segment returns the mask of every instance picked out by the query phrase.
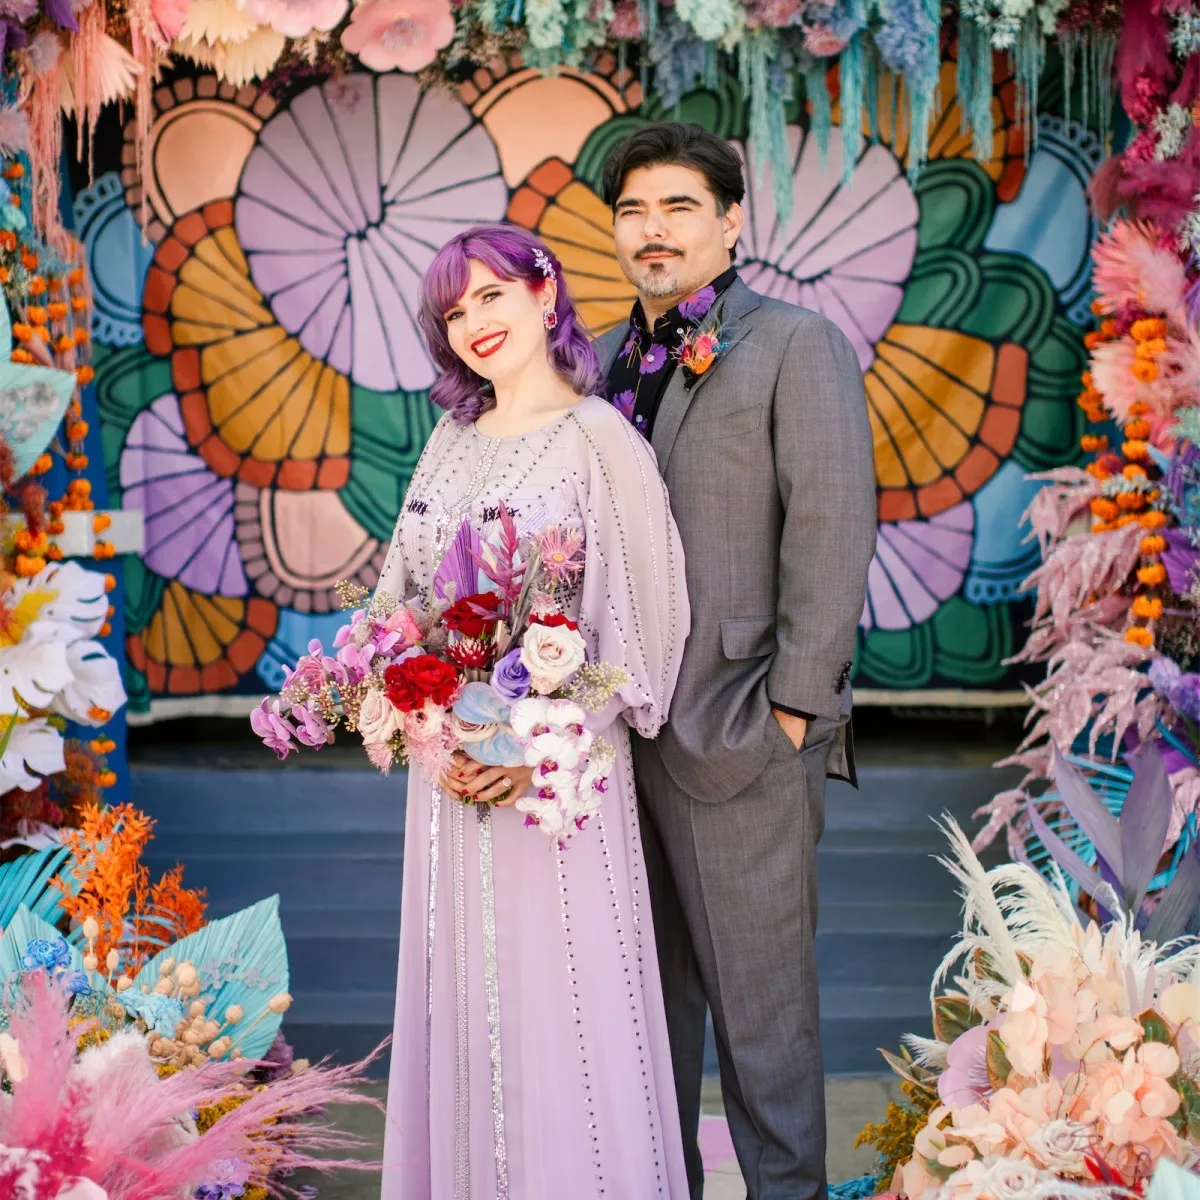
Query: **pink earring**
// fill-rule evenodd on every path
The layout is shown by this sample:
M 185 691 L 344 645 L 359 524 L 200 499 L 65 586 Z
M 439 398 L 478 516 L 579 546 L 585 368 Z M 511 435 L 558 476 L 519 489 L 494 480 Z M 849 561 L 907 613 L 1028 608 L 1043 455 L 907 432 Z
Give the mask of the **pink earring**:
M 545 310 L 543 314 L 543 319 L 545 327 L 548 331 L 552 331 L 557 327 L 558 321 L 557 313 L 553 309 L 549 310 Z

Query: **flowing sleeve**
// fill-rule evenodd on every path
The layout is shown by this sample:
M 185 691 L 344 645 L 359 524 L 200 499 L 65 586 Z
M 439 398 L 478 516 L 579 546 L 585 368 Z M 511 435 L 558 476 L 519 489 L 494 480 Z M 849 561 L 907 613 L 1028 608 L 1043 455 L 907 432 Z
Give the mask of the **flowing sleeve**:
M 690 624 L 682 545 L 651 447 L 607 403 L 588 404 L 587 415 L 573 414 L 585 447 L 586 468 L 583 474 L 581 504 L 585 522 L 585 561 L 579 624 L 588 642 L 591 661 L 611 664 L 628 672 L 629 679 L 603 711 L 589 719 L 589 725 L 602 729 L 620 714 L 641 735 L 654 738 L 667 717 Z

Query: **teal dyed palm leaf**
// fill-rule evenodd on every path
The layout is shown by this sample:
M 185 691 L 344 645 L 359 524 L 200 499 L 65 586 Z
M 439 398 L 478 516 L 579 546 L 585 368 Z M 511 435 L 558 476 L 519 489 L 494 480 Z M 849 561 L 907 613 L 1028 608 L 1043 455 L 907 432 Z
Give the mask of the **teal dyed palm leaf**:
M 30 942 L 37 940 L 55 942 L 62 939 L 60 932 L 42 918 L 33 914 L 25 905 L 19 905 L 4 929 L 0 942 L 0 996 L 6 992 L 12 980 L 26 971 L 25 954 Z M 64 969 L 70 973 L 83 971 L 82 956 L 78 948 L 67 943 L 67 962 Z
M 60 913 L 61 893 L 50 886 L 50 881 L 61 872 L 69 857 L 69 852 L 65 847 L 53 846 L 23 856 L 0 867 L 0 930 L 4 930 L 6 937 L 9 924 L 19 907 L 24 906 L 35 916 L 50 923 L 55 922 Z
M 247 1059 L 259 1059 L 268 1051 L 281 1024 L 283 1016 L 269 1011 L 271 997 L 288 991 L 289 973 L 286 946 L 278 914 L 279 898 L 275 895 L 228 917 L 211 922 L 202 929 L 163 949 L 145 964 L 135 979 L 134 987 L 153 987 L 159 977 L 159 967 L 168 956 L 178 963 L 189 962 L 196 968 L 204 989 L 199 997 L 207 1002 L 207 1012 L 220 1023 L 229 1007 L 240 1004 L 244 1015 L 238 1025 L 225 1031 Z
M 1169 1160 L 1160 1160 L 1153 1176 L 1146 1200 L 1200 1200 L 1200 1179 Z

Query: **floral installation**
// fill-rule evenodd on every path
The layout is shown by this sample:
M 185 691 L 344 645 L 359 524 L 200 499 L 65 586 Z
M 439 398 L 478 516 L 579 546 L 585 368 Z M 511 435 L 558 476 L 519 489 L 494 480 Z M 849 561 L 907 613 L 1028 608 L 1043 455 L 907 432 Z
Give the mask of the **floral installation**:
M 340 584 L 345 606 L 355 610 L 335 636 L 332 655 L 317 640 L 291 670 L 278 697 L 266 697 L 250 716 L 252 728 L 281 759 L 302 745 L 318 750 L 333 741 L 338 724 L 360 735 L 368 758 L 383 773 L 411 761 L 436 780 L 449 768 L 458 751 L 488 766 L 534 767 L 532 790 L 515 801 L 525 820 L 559 845 L 584 828 L 600 806 L 614 761 L 614 750 L 588 727 L 628 679 L 612 665 L 591 660 L 583 634 L 563 610 L 582 574 L 586 557 L 582 532 L 572 527 L 549 525 L 522 539 L 506 506 L 499 505 L 500 538 L 488 542 L 464 521 L 436 572 L 429 595 L 399 602 L 383 590 L 367 601 L 365 589 Z
M 275 897 L 215 922 L 206 921 L 204 895 L 184 886 L 180 866 L 153 882 L 140 860 L 154 823 L 130 805 L 84 810 L 79 828 L 65 832 L 61 844 L 28 853 L 0 867 L 0 1085 L 7 1094 L 0 1108 L 0 1187 L 19 1178 L 30 1197 L 56 1198 L 87 1181 L 89 1197 L 136 1200 L 168 1195 L 207 1200 L 267 1200 L 296 1168 L 370 1167 L 316 1158 L 314 1152 L 355 1149 L 358 1142 L 312 1119 L 328 1103 L 366 1102 L 356 1087 L 370 1061 L 339 1068 L 295 1059 L 279 1027 L 291 1004 L 286 953 Z
M 715 72 L 719 58 L 735 68 L 751 111 L 752 141 L 761 157 L 774 165 L 775 196 L 782 212 L 791 187 L 781 132 L 799 80 L 803 79 L 818 130 L 827 135 L 831 122 L 825 69 L 835 63 L 849 159 L 854 162 L 865 143 L 860 114 L 869 98 L 902 81 L 912 137 L 909 166 L 918 171 L 927 153 L 943 36 L 943 6 L 933 0 L 894 0 L 887 4 L 848 0 L 616 0 L 600 4 L 545 0 L 529 5 L 496 0 L 151 0 L 137 7 L 116 0 L 45 3 L 10 3 L 0 25 L 0 44 L 18 74 L 16 94 L 0 111 L 0 148 L 27 145 L 44 194 L 35 216 L 56 244 L 63 236 L 54 202 L 62 144 L 64 115 L 76 116 L 83 135 L 90 136 L 105 105 L 130 101 L 135 115 L 134 155 L 139 168 L 152 118 L 152 98 L 161 65 L 174 59 L 191 60 L 237 87 L 260 85 L 277 97 L 312 79 L 336 77 L 353 70 L 417 72 L 428 84 L 453 85 L 490 61 L 516 52 L 534 68 L 586 67 L 600 51 L 638 58 L 664 109 Z M 1113 0 L 965 0 L 955 7 L 964 115 L 980 149 L 991 144 L 993 52 L 1013 56 L 1030 130 L 1036 117 L 1037 81 L 1049 40 L 1058 39 L 1071 64 L 1082 60 L 1101 113 L 1111 107 L 1113 48 L 1122 30 L 1122 7 Z M 1171 5 L 1170 39 L 1185 49 L 1195 41 L 1193 6 L 1185 2 Z M 1131 12 L 1132 37 L 1140 38 L 1143 19 Z
M 981 847 L 1004 829 L 1013 856 L 1023 857 L 1030 842 L 1029 805 L 1054 806 L 1054 789 L 1035 796 L 1050 778 L 1052 744 L 1084 757 L 1086 771 L 1113 782 L 1108 798 L 1116 807 L 1133 777 L 1128 765 L 1147 743 L 1161 746 L 1177 802 L 1173 835 L 1180 838 L 1200 802 L 1200 745 L 1192 700 L 1195 676 L 1200 667 L 1200 427 L 1200 259 L 1190 241 L 1192 195 L 1181 203 L 1180 166 L 1166 156 L 1155 159 L 1164 131 L 1154 119 L 1190 89 L 1200 99 L 1200 56 L 1180 62 L 1171 48 L 1167 13 L 1153 19 L 1130 6 L 1125 19 L 1142 21 L 1140 37 L 1162 50 L 1138 67 L 1131 57 L 1142 42 L 1122 43 L 1117 65 L 1128 111 L 1145 126 L 1097 179 L 1099 205 L 1121 208 L 1093 249 L 1094 310 L 1100 325 L 1084 339 L 1091 356 L 1078 404 L 1093 428 L 1080 439 L 1087 465 L 1053 471 L 1026 513 L 1044 560 L 1026 583 L 1037 592 L 1031 637 L 1014 661 L 1047 663 L 1047 678 L 1031 690 L 1030 733 L 1009 762 L 1028 772 L 1019 787 L 999 794 L 980 813 L 987 819 L 975 843 Z M 1192 127 L 1176 157 L 1200 153 L 1200 128 Z
M 1137 908 L 1140 888 L 1095 881 L 1101 919 L 1081 913 L 1061 876 L 1053 883 L 1024 863 L 984 870 L 962 831 L 950 821 L 945 826 L 954 854 L 943 862 L 959 884 L 964 906 L 963 930 L 935 976 L 932 991 L 933 1038 L 907 1036 L 903 1052 L 884 1056 L 903 1080 L 906 1103 L 892 1106 L 882 1124 L 868 1126 L 860 1140 L 881 1152 L 879 1181 L 904 1200 L 1140 1197 L 1162 1161 L 1193 1169 L 1200 1155 L 1200 1078 L 1195 1074 L 1200 1035 L 1200 941 L 1177 937 L 1200 897 L 1200 860 L 1193 851 L 1188 868 L 1148 920 Z M 1139 832 L 1131 826 L 1123 831 L 1131 870 L 1144 872 L 1153 852 L 1132 853 Z M 1146 809 L 1162 829 L 1165 791 Z

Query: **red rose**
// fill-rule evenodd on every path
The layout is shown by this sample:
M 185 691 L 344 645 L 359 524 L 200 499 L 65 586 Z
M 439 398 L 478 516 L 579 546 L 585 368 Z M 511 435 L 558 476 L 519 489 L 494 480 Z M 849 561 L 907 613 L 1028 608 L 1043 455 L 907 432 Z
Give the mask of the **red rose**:
M 549 628 L 564 627 L 574 631 L 578 631 L 578 625 L 567 618 L 563 614 L 555 613 L 542 616 L 535 615 L 530 617 L 530 624 L 538 624 Z
M 395 707 L 404 712 L 411 712 L 422 708 L 426 700 L 431 700 L 436 706 L 445 707 L 451 703 L 458 688 L 458 677 L 454 666 L 433 655 L 423 654 L 389 666 L 385 671 L 386 695 Z
M 501 598 L 498 594 L 489 592 L 466 597 L 455 602 L 443 615 L 442 621 L 446 629 L 469 638 L 478 638 L 493 629 L 500 619 L 499 608 L 502 602 Z M 492 615 L 484 616 L 476 609 L 483 609 Z

